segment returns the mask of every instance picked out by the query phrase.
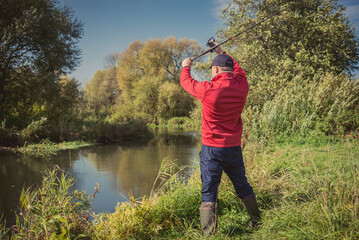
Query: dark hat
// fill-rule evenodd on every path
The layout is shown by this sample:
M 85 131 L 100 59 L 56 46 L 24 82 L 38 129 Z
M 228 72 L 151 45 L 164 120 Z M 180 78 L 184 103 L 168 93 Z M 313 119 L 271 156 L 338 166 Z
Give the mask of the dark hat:
M 229 67 L 234 67 L 234 63 L 232 58 L 228 55 L 224 54 L 219 54 L 214 58 L 210 67 L 211 68 L 212 66 Z

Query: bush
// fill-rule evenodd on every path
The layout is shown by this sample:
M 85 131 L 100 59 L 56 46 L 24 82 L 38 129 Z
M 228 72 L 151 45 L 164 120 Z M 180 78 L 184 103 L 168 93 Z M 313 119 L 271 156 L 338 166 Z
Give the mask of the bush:
M 10 146 L 19 144 L 19 142 L 18 135 L 19 135 L 17 130 L 13 128 L 10 129 L 6 127 L 5 122 L 2 122 L 1 126 L 0 127 L 0 144 L 3 146 Z
M 190 118 L 186 117 L 176 117 L 169 119 L 167 123 L 168 126 L 181 127 L 191 127 L 192 125 L 192 120 Z
M 171 82 L 166 82 L 160 86 L 159 90 L 157 108 L 157 115 L 162 118 L 167 119 L 175 117 L 184 116 L 188 116 L 189 111 L 193 108 L 194 104 L 193 102 L 194 98 L 183 90 L 182 87 L 175 83 Z
M 280 135 L 284 135 L 299 134 L 303 136 L 316 135 L 344 134 L 357 131 L 359 127 L 359 83 L 347 76 L 343 75 L 337 76 L 330 74 L 318 75 L 312 80 L 297 82 L 290 84 L 276 95 L 273 100 L 267 101 L 261 109 L 250 106 L 244 109 L 245 123 L 248 121 L 252 131 L 251 134 L 257 136 L 263 136 L 270 138 Z
M 92 140 L 98 142 L 119 142 L 123 144 L 130 142 L 141 142 L 147 140 L 151 135 L 146 126 L 145 122 L 140 120 L 134 120 L 129 122 L 119 123 L 111 123 L 104 121 L 97 121 L 95 122 L 89 121 L 84 124 L 80 134 L 79 138 L 83 140 Z
M 43 137 L 48 136 L 48 133 L 46 133 L 46 127 L 47 119 L 45 118 L 41 118 L 40 120 L 34 121 L 30 123 L 27 127 L 22 130 L 21 129 L 20 135 L 22 142 L 36 142 L 42 139 Z

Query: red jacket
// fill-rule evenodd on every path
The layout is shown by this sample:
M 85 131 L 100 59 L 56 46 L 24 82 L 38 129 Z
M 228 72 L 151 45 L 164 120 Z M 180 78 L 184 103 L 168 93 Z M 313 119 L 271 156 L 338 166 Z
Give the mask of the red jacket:
M 182 70 L 180 80 L 181 85 L 184 89 L 186 91 L 202 102 L 202 144 L 213 147 L 221 147 L 223 148 L 237 146 L 241 145 L 241 140 L 243 129 L 241 114 L 246 102 L 249 88 L 244 71 L 237 62 L 233 58 L 234 64 L 234 68 L 233 72 L 222 72 L 218 74 L 209 82 L 208 81 L 200 82 L 192 78 L 190 72 L 190 67 L 184 67 Z

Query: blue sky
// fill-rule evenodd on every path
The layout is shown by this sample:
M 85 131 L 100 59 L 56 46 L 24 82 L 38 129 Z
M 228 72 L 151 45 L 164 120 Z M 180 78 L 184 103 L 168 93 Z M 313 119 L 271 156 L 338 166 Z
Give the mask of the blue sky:
M 216 29 L 222 26 L 222 23 L 219 12 L 230 0 L 146 0 L 60 0 L 61 3 L 69 6 L 74 10 L 74 14 L 84 25 L 84 33 L 79 45 L 82 51 L 82 61 L 79 67 L 70 75 L 76 78 L 82 84 L 91 79 L 96 71 L 105 68 L 104 63 L 105 57 L 112 53 L 121 52 L 127 48 L 129 44 L 138 39 L 145 41 L 150 38 L 165 38 L 169 36 L 174 36 L 178 39 L 184 38 L 193 39 L 203 46 L 211 36 L 215 36 Z M 340 3 L 347 7 L 346 13 L 354 27 L 357 29 L 356 33 L 359 37 L 359 0 L 339 0 Z

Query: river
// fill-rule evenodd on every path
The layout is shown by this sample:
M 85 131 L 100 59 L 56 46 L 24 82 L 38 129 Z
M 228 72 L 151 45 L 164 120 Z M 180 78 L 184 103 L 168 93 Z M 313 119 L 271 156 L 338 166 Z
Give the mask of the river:
M 77 150 L 67 150 L 49 158 L 45 159 L 30 157 L 12 153 L 0 152 L 0 213 L 6 221 L 7 228 L 15 223 L 15 212 L 19 205 L 19 197 L 22 189 L 40 184 L 42 179 L 42 175 L 44 171 L 57 165 L 71 174 L 76 180 L 74 188 L 92 195 L 96 183 L 100 183 L 100 189 L 92 203 L 95 213 L 104 212 L 113 212 L 118 202 L 128 201 L 130 191 L 136 199 L 150 193 L 163 159 L 175 161 L 180 166 L 191 164 L 199 161 L 198 153 L 200 149 L 199 137 L 195 132 L 178 129 L 157 128 L 152 130 L 155 137 L 147 143 L 140 145 L 121 146 L 117 144 L 98 145 Z

